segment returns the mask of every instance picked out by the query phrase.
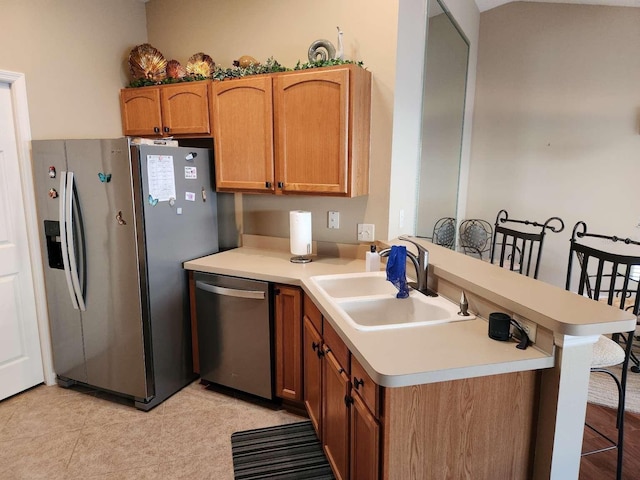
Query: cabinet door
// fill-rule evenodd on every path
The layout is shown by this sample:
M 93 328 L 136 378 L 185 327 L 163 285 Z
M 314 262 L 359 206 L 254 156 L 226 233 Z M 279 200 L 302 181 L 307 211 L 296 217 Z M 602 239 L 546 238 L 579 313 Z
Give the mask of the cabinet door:
M 357 360 L 355 356 L 351 356 L 351 369 L 352 387 L 359 395 L 369 410 L 376 416 L 378 416 L 380 412 L 380 388 L 371 378 Z
M 319 438 L 322 439 L 321 424 L 321 415 L 322 359 L 322 338 L 314 326 L 311 319 L 305 315 L 303 321 L 303 350 L 304 360 L 303 365 L 304 377 L 304 402 L 307 412 Z
M 274 118 L 276 135 L 275 142 L 277 182 L 282 184 L 282 190 L 278 189 L 275 193 L 288 193 L 295 192 L 314 193 L 347 194 L 348 162 L 349 69 L 339 69 L 310 71 L 294 74 L 279 75 L 274 78 Z
M 353 396 L 353 403 L 351 407 L 351 444 L 350 475 L 352 480 L 377 480 L 379 475 L 380 427 L 378 421 L 367 408 L 360 396 L 354 393 Z
M 347 480 L 349 476 L 349 409 L 348 405 L 349 393 L 349 378 L 330 350 L 325 345 L 325 359 L 323 373 L 323 430 L 323 448 L 337 480 Z
M 161 129 L 162 125 L 161 116 L 160 87 L 144 87 L 142 88 L 129 88 L 120 90 L 120 101 L 123 132 L 124 136 L 156 136 L 161 135 Z
M 208 88 L 209 82 L 190 82 L 161 86 L 162 126 L 162 135 L 203 134 L 210 133 L 209 107 L 208 100 Z
M 302 325 L 302 296 L 300 288 L 281 285 L 277 285 L 275 291 L 275 336 L 276 364 L 276 395 L 284 399 L 302 402 L 302 362 L 301 349 L 302 339 L 301 335 Z
M 214 132 L 216 179 L 216 188 L 220 191 L 230 190 L 239 191 L 274 192 L 274 178 L 273 129 L 272 82 L 269 76 L 217 82 L 213 85 L 211 104 Z

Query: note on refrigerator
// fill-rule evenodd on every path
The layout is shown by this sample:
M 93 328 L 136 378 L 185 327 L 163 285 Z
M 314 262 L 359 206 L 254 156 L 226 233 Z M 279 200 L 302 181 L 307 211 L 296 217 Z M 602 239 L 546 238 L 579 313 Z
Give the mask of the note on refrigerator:
M 155 199 L 159 201 L 168 201 L 172 198 L 176 199 L 176 193 L 173 157 L 173 155 L 147 155 L 147 161 L 149 194 Z

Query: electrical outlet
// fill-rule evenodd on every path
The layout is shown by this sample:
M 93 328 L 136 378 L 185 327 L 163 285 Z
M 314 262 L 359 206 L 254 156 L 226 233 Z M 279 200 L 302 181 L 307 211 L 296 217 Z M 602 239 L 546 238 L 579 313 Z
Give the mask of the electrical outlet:
M 531 342 L 535 344 L 536 338 L 537 328 L 537 324 L 527 319 L 525 319 L 513 313 L 512 317 L 523 329 L 527 334 Z
M 339 212 L 333 211 L 329 211 L 328 214 L 328 223 L 327 227 L 330 229 L 339 229 L 339 216 L 340 216 Z
M 357 224 L 357 240 L 361 242 L 371 242 L 375 240 L 375 228 L 374 224 Z

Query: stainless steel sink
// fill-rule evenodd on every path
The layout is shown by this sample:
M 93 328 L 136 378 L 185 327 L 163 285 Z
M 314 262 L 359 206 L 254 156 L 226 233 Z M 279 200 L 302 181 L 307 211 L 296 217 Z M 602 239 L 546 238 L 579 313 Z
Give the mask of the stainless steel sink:
M 410 291 L 409 297 L 405 299 L 396 299 L 397 289 L 386 278 L 385 272 L 365 272 L 350 274 L 314 276 L 310 279 L 318 288 L 323 296 L 338 309 L 343 319 L 358 330 L 375 330 L 392 329 L 430 325 L 473 319 L 473 315 L 467 316 L 457 315 L 460 309 L 458 304 L 452 302 L 441 296 L 429 297 L 414 290 Z

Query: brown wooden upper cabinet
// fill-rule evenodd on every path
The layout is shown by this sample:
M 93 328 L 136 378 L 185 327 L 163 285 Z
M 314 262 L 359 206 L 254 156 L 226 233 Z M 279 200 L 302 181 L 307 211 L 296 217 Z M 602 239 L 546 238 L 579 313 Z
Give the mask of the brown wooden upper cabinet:
M 136 88 L 130 88 L 122 89 L 120 93 L 121 112 L 124 136 L 210 136 L 211 128 L 209 109 L 209 92 L 210 81 L 200 81 Z
M 368 194 L 369 182 L 369 164 L 371 73 L 353 64 L 335 67 L 289 72 L 213 83 L 211 94 L 211 108 L 214 131 L 216 186 L 218 191 L 237 191 L 257 193 L 329 195 L 351 197 Z
M 272 77 L 263 75 L 246 78 L 213 83 L 210 103 L 214 129 L 214 147 L 216 186 L 217 191 L 242 191 L 264 193 L 274 192 L 273 112 L 272 95 Z

